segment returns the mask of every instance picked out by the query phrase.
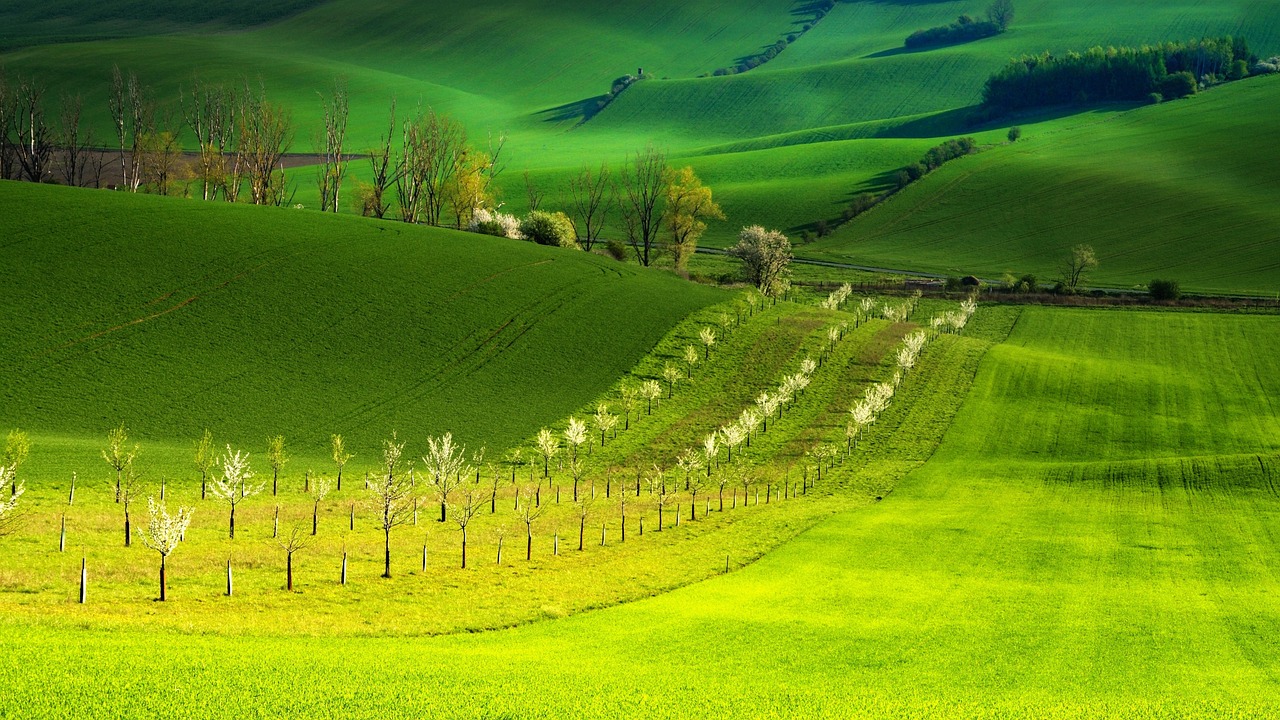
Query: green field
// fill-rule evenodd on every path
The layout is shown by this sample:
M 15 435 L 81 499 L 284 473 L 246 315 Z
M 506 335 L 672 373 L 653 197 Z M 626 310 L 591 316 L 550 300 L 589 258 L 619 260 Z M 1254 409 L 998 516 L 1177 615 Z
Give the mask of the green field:
M 1276 294 L 1280 262 L 1280 214 L 1273 199 L 1280 172 L 1267 149 L 1274 133 L 1268 110 L 1280 99 L 1280 78 L 1267 77 L 1221 87 L 1190 100 L 1135 110 L 1079 128 L 1044 134 L 950 164 L 880 207 L 842 228 L 834 237 L 804 251 L 804 255 L 895 268 L 920 268 L 938 272 L 999 278 L 1003 272 L 1032 273 L 1052 283 L 1073 245 L 1084 241 L 1094 246 L 1101 264 L 1090 282 L 1121 287 L 1143 285 L 1154 278 L 1173 278 L 1187 288 L 1208 292 Z M 1026 203 L 1034 203 L 1035 213 L 1026 212 Z
M 1277 711 L 1274 541 L 1268 528 L 1276 512 L 1277 415 L 1264 399 L 1275 393 L 1275 358 L 1252 351 L 1259 344 L 1275 344 L 1280 327 L 1272 317 L 986 308 L 966 339 L 935 348 L 897 413 L 921 411 L 974 384 L 936 452 L 891 438 L 928 437 L 908 421 L 868 453 L 881 460 L 929 459 L 880 504 L 839 514 L 742 570 L 655 598 L 571 618 L 478 635 L 427 639 L 284 639 L 269 632 L 233 639 L 180 633 L 98 632 L 7 622 L 4 681 L 21 707 L 43 715 L 94 714 L 103 673 L 111 675 L 112 709 L 122 712 L 231 714 L 235 708 L 208 699 L 250 681 L 264 666 L 282 669 L 254 692 L 252 713 L 363 717 L 429 714 L 446 717 L 644 714 L 665 717 L 747 714 L 765 717 L 913 717 L 928 713 L 970 717 L 1264 717 Z M 1188 407 L 1215 407 L 1218 427 L 1207 431 Z
M 960 109 L 977 104 L 984 79 L 1015 55 L 1126 43 L 1146 43 L 1224 33 L 1244 33 L 1263 57 L 1280 51 L 1280 13 L 1271 4 L 1255 1 L 1161 4 L 1134 2 L 1019 2 L 1013 30 L 996 38 L 921 52 L 901 52 L 902 39 L 912 31 L 982 10 L 963 2 L 918 3 L 838 2 L 832 11 L 770 63 L 742 75 L 703 77 L 800 30 L 815 17 L 807 4 L 769 0 L 751 2 L 568 4 L 527 1 L 473 3 L 464 14 L 444 5 L 336 0 L 305 9 L 307 2 L 278 8 L 282 19 L 266 22 L 231 2 L 202 7 L 135 3 L 136 13 L 69 9 L 37 23 L 23 7 L 0 7 L 15 28 L 0 67 L 41 77 L 54 97 L 64 91 L 82 92 L 100 139 L 110 137 L 105 98 L 112 63 L 136 70 L 161 100 L 170 98 L 198 72 L 207 81 L 262 81 L 272 98 L 290 105 L 300 128 L 294 150 L 308 152 L 321 109 L 315 95 L 330 88 L 335 75 L 347 78 L 352 94 L 352 146 L 364 150 L 383 132 L 388 98 L 398 96 L 402 110 L 420 101 L 461 118 L 481 145 L 490 133 L 508 133 L 508 172 L 498 181 L 507 210 L 523 212 L 523 170 L 529 170 L 553 207 L 566 207 L 566 179 L 583 163 L 620 162 L 650 141 L 697 169 L 717 191 L 730 219 L 711 225 L 707 242 L 726 245 L 744 224 L 761 223 L 796 233 L 822 219 L 834 222 L 854 193 L 885 188 L 889 174 L 944 138 L 976 133 L 985 144 L 1002 138 L 1004 127 L 969 128 Z M 607 109 L 583 125 L 582 104 L 604 94 L 613 78 L 640 68 L 654 77 L 627 91 Z M 1074 125 L 1086 136 L 1094 127 L 1087 116 L 1021 120 L 1030 139 Z M 131 24 L 126 39 L 57 44 L 55 38 L 99 38 L 135 14 L 152 18 L 151 23 Z M 1234 178 L 1214 179 L 1209 190 L 1230 195 Z M 1240 291 L 1269 292 L 1251 277 L 1234 284 Z M 299 202 L 317 204 L 304 172 Z M 926 252 L 903 269 L 939 266 Z M 1100 191 L 1124 198 L 1127 193 L 1109 186 Z M 1151 253 L 1142 260 L 1158 263 L 1165 253 Z

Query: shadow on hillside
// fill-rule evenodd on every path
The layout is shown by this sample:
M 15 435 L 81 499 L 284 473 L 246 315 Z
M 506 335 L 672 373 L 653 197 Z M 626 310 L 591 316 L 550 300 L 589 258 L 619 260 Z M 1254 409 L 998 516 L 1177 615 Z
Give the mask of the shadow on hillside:
M 567 122 L 574 122 L 579 125 L 588 121 L 600 112 L 603 103 L 608 96 L 601 95 L 564 104 L 559 106 L 536 112 L 534 116 L 545 122 L 555 124 Z

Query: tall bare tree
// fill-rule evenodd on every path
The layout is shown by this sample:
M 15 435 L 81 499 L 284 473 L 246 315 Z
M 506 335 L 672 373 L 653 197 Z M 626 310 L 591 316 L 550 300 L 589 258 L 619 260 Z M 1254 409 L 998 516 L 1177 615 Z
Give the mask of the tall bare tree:
M 461 568 L 466 569 L 467 549 L 467 528 L 471 521 L 478 512 L 482 506 L 482 499 L 480 495 L 474 488 L 468 487 L 461 494 L 460 500 L 453 505 L 453 521 L 458 524 L 461 534 Z
M 13 89 L 10 85 L 3 67 L 0 67 L 0 180 L 7 180 L 13 178 L 16 159 L 12 136 L 14 131 L 13 124 L 15 113 L 13 103 Z
M 322 96 L 323 128 L 316 146 L 323 159 L 320 170 L 316 175 L 321 198 L 321 211 L 338 212 L 340 204 L 340 190 L 347 171 L 348 159 L 345 154 L 345 142 L 349 108 L 349 102 L 345 78 L 335 78 L 333 95 L 327 99 Z
M 287 205 L 289 192 L 282 161 L 292 144 L 294 136 L 293 122 L 288 109 L 267 99 L 265 88 L 260 87 L 257 95 L 247 89 L 239 106 L 238 150 L 245 163 L 244 169 L 248 182 L 251 202 L 256 205 Z
M 121 500 L 121 489 L 123 472 L 126 467 L 131 464 L 138 454 L 139 446 L 135 443 L 132 448 L 128 447 L 128 433 L 125 425 L 122 421 L 119 426 L 108 431 L 107 446 L 101 453 L 102 457 L 116 471 L 115 494 L 115 500 L 118 504 Z
M 651 145 L 627 160 L 622 169 L 615 190 L 626 236 L 639 262 L 644 266 L 649 266 L 656 259 L 658 237 L 666 216 L 663 200 L 664 179 L 667 168 L 666 154 Z
M 290 458 L 285 449 L 285 440 L 283 436 L 278 435 L 273 437 L 268 438 L 268 447 L 267 452 L 268 460 L 273 472 L 272 489 L 272 496 L 278 495 L 278 479 L 281 471 Z
M 438 115 L 432 108 L 423 113 L 420 108 L 418 113 L 404 123 L 402 155 L 398 172 L 396 185 L 402 220 L 410 223 L 423 222 L 430 225 L 439 225 L 443 209 L 448 199 L 448 190 L 463 161 L 467 146 L 466 132 L 460 124 L 447 115 Z
M 190 91 L 180 91 L 181 104 L 185 123 L 197 142 L 199 149 L 198 176 L 202 186 L 202 198 L 207 201 L 216 199 L 220 189 L 225 192 L 228 170 L 226 166 L 228 152 L 235 135 L 235 126 L 237 99 L 236 93 L 219 85 L 211 85 L 204 82 L 197 76 L 193 81 Z
M 293 592 L 293 567 L 292 560 L 295 553 L 305 548 L 310 541 L 296 524 L 287 536 L 277 539 L 277 543 L 286 554 L 286 591 Z
M 379 526 L 384 533 L 384 569 L 383 578 L 391 578 L 390 535 L 394 528 L 412 521 L 414 504 L 413 487 L 410 474 L 401 462 L 404 444 L 396 442 L 397 438 L 393 432 L 392 438 L 383 442 L 383 471 L 369 480 L 369 490 L 371 501 L 378 515 Z
M 206 428 L 201 438 L 196 444 L 194 456 L 194 461 L 201 478 L 201 500 L 207 499 L 207 484 L 209 473 L 217 461 L 211 432 Z
M 83 98 L 79 95 L 63 95 L 57 141 L 59 150 L 62 179 L 68 186 L 97 186 L 100 182 L 102 164 L 101 153 L 90 151 L 94 141 L 92 130 L 84 128 L 82 122 Z
M 535 499 L 536 488 L 528 487 L 523 492 L 525 499 L 520 511 L 520 519 L 526 526 L 526 561 L 531 560 L 532 546 L 532 529 L 535 523 L 541 516 L 545 510 Z
M 610 173 L 607 163 L 602 162 L 598 171 L 594 173 L 588 165 L 583 165 L 578 174 L 570 179 L 569 186 L 572 202 L 572 216 L 575 221 L 575 231 L 579 230 L 577 223 L 581 222 L 581 231 L 577 233 L 577 241 L 584 250 L 590 251 L 599 237 L 607 211 L 606 192 L 610 185 Z
M 109 97 L 109 106 L 117 136 L 124 187 L 137 193 L 142 181 L 140 169 L 142 140 L 154 130 L 154 105 L 146 88 L 140 84 L 134 72 L 123 74 L 118 66 L 113 66 L 111 93 Z
M 528 210 L 532 212 L 539 209 L 544 195 L 542 191 L 534 184 L 530 173 L 527 169 L 523 174 L 524 183 L 526 192 Z
M 396 129 L 396 101 L 394 97 L 390 100 L 388 132 L 380 137 L 378 145 L 370 149 L 369 156 L 372 180 L 363 199 L 362 215 L 371 216 L 381 219 L 385 217 L 389 209 L 390 199 L 389 190 L 398 182 L 398 174 L 401 164 L 394 159 L 393 142 Z
M 54 149 L 55 133 L 46 120 L 44 110 L 44 87 L 33 78 L 19 79 L 14 91 L 13 108 L 14 145 L 21 175 L 31 182 L 42 182 L 49 173 Z

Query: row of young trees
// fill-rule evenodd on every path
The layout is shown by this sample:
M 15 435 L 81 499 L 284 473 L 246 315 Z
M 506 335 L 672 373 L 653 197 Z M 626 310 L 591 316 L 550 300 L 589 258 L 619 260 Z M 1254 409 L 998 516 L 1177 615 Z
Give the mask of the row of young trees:
M 1094 47 L 1083 53 L 1071 52 L 1061 57 L 1049 53 L 1017 59 L 990 77 L 984 86 L 983 104 L 987 113 L 993 115 L 1031 108 L 1082 102 L 1176 99 L 1195 93 L 1198 87 L 1226 80 L 1235 80 L 1249 75 L 1251 65 L 1258 62 L 1244 37 L 1223 36 L 1186 42 L 1174 42 L 1136 47 Z

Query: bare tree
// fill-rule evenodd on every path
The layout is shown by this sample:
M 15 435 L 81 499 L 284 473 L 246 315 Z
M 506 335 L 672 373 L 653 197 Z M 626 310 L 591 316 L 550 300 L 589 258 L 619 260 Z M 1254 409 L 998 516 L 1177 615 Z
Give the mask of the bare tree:
M 653 464 L 649 472 L 645 473 L 645 481 L 655 509 L 658 514 L 658 531 L 662 532 L 663 528 L 665 508 L 669 505 L 673 496 L 673 489 L 667 486 L 665 472 L 658 464 Z
M 602 163 L 598 171 L 593 174 L 589 166 L 583 165 L 578 174 L 570 179 L 569 186 L 572 202 L 572 215 L 575 221 L 575 232 L 577 228 L 577 221 L 582 222 L 582 232 L 577 232 L 577 241 L 584 250 L 590 251 L 599 237 L 607 209 L 605 201 L 606 191 L 610 185 L 610 173 L 607 163 Z
M 378 145 L 369 151 L 369 157 L 372 174 L 372 182 L 363 201 L 362 215 L 383 219 L 389 208 L 389 191 L 392 186 L 397 184 L 400 164 L 394 161 L 392 145 L 396 129 L 396 101 L 394 96 L 390 102 L 388 130 L 386 134 L 381 136 Z
M 291 115 L 285 106 L 269 102 L 264 88 L 260 87 L 256 95 L 247 88 L 239 105 L 238 152 L 244 159 L 244 169 L 249 184 L 250 200 L 254 205 L 283 205 L 288 203 L 288 186 L 281 161 L 293 143 L 294 131 Z
M 346 451 L 343 437 L 339 434 L 331 435 L 332 453 L 333 459 L 337 468 L 336 490 L 340 492 L 341 488 L 342 470 L 354 455 Z
M 290 459 L 285 449 L 285 440 L 283 436 L 278 435 L 268 439 L 267 457 L 273 472 L 272 489 L 272 496 L 278 495 L 278 480 L 280 472 L 284 466 Z
M 154 106 L 146 89 L 139 83 L 135 73 L 122 74 L 118 66 L 112 66 L 112 87 L 109 99 L 110 110 L 117 137 L 124 185 L 132 192 L 137 192 L 142 182 L 140 168 L 142 139 L 154 130 Z
M 594 504 L 594 494 L 584 494 L 579 498 L 575 499 L 575 511 L 579 519 L 579 551 L 584 550 L 585 528 L 586 523 L 591 515 Z
M 338 212 L 340 201 L 340 191 L 342 182 L 346 175 L 349 160 L 345 154 L 345 141 L 349 109 L 349 102 L 345 78 L 336 78 L 332 97 L 325 99 L 322 95 L 323 129 L 320 138 L 316 145 L 323 159 L 317 178 L 321 199 L 321 211 Z
M 650 146 L 633 156 L 624 164 L 615 189 L 626 235 L 638 261 L 644 266 L 649 266 L 656 258 L 658 237 L 666 216 L 662 203 L 667 165 L 665 153 Z
M 462 163 L 467 143 L 466 134 L 462 126 L 447 115 L 437 115 L 433 109 L 424 114 L 420 109 L 416 116 L 406 121 L 403 128 L 403 150 L 396 177 L 396 186 L 402 220 L 411 223 L 424 222 L 431 225 L 439 225 L 449 186 Z
M 535 499 L 536 488 L 529 487 L 524 490 L 525 500 L 520 511 L 520 518 L 526 526 L 526 561 L 531 560 L 532 546 L 532 529 L 534 524 L 541 516 L 545 510 Z
M 440 504 L 440 523 L 447 521 L 447 508 L 449 497 L 463 482 L 463 478 L 471 474 L 472 469 L 466 464 L 465 447 L 454 443 L 451 433 L 445 433 L 441 438 L 428 438 L 428 453 L 421 458 L 430 483 L 435 488 Z
M 527 169 L 523 174 L 524 183 L 526 192 L 528 209 L 530 213 L 540 208 L 543 197 L 543 193 L 534 185 L 530 173 Z
M 383 578 L 391 578 L 390 534 L 395 527 L 409 523 L 412 519 L 415 500 L 412 494 L 413 486 L 409 472 L 401 463 L 405 443 L 396 443 L 397 438 L 394 432 L 390 439 L 383 442 L 383 470 L 369 480 L 368 490 L 371 501 L 379 517 L 379 526 L 384 534 L 384 569 Z
M 227 444 L 225 454 L 221 460 L 222 471 L 210 486 L 210 491 L 216 499 L 223 501 L 229 505 L 229 538 L 235 539 L 235 513 L 237 505 L 245 499 L 258 494 L 265 488 L 264 484 L 250 485 L 249 481 L 255 476 L 249 464 L 249 455 L 238 451 L 234 453 Z
M 12 137 L 15 112 L 13 101 L 13 89 L 9 84 L 4 68 L 0 66 L 0 180 L 8 180 L 14 177 L 14 166 L 16 159 Z
M 225 182 L 225 158 L 234 134 L 234 120 L 236 113 L 236 94 L 220 86 L 206 84 L 197 76 L 193 81 L 190 92 L 180 90 L 181 105 L 185 122 L 198 144 L 199 150 L 198 176 L 202 185 L 202 198 L 207 201 L 215 199 L 219 189 Z
M 160 601 L 167 601 L 167 588 L 166 565 L 167 559 L 183 539 L 193 513 L 192 508 L 180 507 L 176 515 L 170 515 L 166 508 L 163 500 L 157 502 L 154 497 L 148 497 L 149 518 L 147 531 L 142 535 L 144 545 L 160 554 L 161 559 L 159 580 L 160 586 Z
M 461 534 L 461 568 L 466 569 L 467 547 L 467 527 L 481 507 L 481 500 L 474 488 L 468 487 L 461 493 L 461 500 L 453 505 L 453 521 L 458 524 Z
M 57 143 L 60 151 L 62 178 L 68 186 L 88 186 L 91 182 L 96 187 L 100 182 L 102 164 L 101 153 L 90 151 L 94 141 L 92 130 L 86 130 L 82 125 L 83 98 L 79 95 L 63 95 Z
M 308 538 L 304 535 L 299 527 L 295 524 L 287 537 L 277 539 L 277 543 L 286 554 L 286 591 L 293 592 L 293 573 L 292 558 L 295 553 L 305 548 L 309 542 Z
M 115 494 L 115 499 L 117 503 L 121 502 L 121 491 L 122 477 L 124 469 L 131 464 L 138 454 L 139 446 L 135 443 L 131 449 L 127 448 L 128 434 L 125 425 L 122 421 L 119 426 L 108 431 L 108 446 L 101 453 L 102 457 L 116 471 Z
M 13 94 L 13 109 L 14 145 L 21 174 L 30 182 L 42 182 L 50 172 L 50 163 L 54 149 L 55 133 L 45 119 L 43 103 L 44 88 L 31 78 L 19 79 Z

